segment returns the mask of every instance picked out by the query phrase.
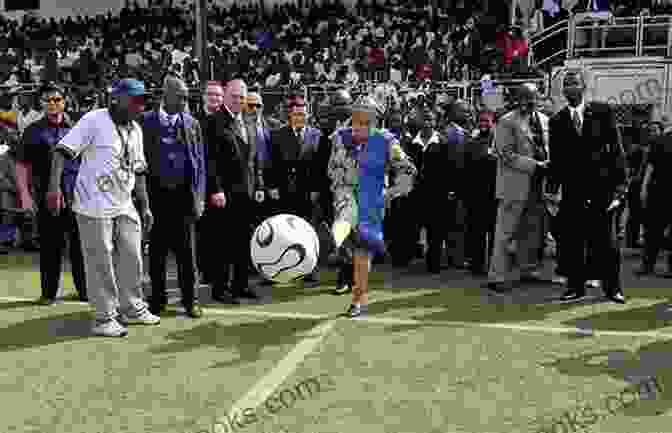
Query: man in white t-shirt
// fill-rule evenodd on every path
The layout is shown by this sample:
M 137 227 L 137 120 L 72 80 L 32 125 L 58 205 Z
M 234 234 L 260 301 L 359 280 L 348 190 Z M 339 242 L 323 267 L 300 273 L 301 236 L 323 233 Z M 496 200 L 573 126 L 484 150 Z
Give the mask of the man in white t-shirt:
M 94 334 L 105 336 L 125 336 L 127 332 L 125 325 L 131 323 L 153 325 L 159 323 L 160 318 L 150 313 L 143 298 L 142 286 L 143 264 L 141 252 L 142 224 L 147 231 L 153 220 L 148 201 L 144 174 L 147 166 L 144 155 L 142 129 L 133 119 L 144 110 L 145 89 L 142 82 L 132 79 L 123 79 L 112 90 L 113 102 L 109 109 L 99 109 L 87 113 L 56 146 L 47 201 L 50 209 L 57 214 L 63 207 L 63 197 L 59 181 L 63 168 L 64 158 L 82 157 L 82 162 L 75 185 L 73 206 L 80 232 L 89 298 L 96 311 L 96 322 L 93 329 Z M 133 203 L 132 193 L 137 197 L 140 216 Z

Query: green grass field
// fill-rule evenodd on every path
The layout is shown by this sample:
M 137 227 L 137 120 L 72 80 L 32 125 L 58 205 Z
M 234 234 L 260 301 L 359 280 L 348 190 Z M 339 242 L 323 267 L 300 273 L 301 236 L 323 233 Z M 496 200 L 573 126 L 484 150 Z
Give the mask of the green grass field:
M 37 260 L 29 255 L 0 257 L 0 432 L 73 433 L 228 433 L 486 433 L 543 432 L 672 433 L 672 315 L 662 313 L 672 292 L 666 279 L 637 280 L 629 276 L 632 258 L 626 267 L 625 290 L 630 302 L 623 306 L 599 301 L 567 306 L 548 301 L 560 288 L 528 287 L 511 298 L 493 299 L 465 272 L 447 270 L 439 278 L 382 269 L 372 275 L 370 319 L 354 321 L 338 317 L 350 299 L 331 295 L 334 273 L 323 271 L 324 285 L 314 289 L 275 286 L 270 304 L 250 306 L 205 305 L 207 314 L 200 320 L 187 319 L 176 312 L 165 315 L 159 327 L 133 327 L 125 339 L 90 337 L 91 308 L 74 301 L 43 308 L 31 304 L 40 295 Z M 571 416 L 577 406 L 589 407 L 601 415 L 598 420 Z M 637 382 L 654 377 L 658 390 L 643 394 Z M 69 273 L 65 279 L 66 295 L 74 292 Z M 623 393 L 634 386 L 638 393 Z

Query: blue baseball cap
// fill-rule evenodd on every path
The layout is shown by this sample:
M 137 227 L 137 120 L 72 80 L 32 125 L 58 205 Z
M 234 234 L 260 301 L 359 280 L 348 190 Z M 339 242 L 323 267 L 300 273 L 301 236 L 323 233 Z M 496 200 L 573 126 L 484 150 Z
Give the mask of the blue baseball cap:
M 112 96 L 119 96 L 123 95 L 130 96 L 143 96 L 146 94 L 145 89 L 143 82 L 135 79 L 122 79 L 113 85 L 111 91 Z

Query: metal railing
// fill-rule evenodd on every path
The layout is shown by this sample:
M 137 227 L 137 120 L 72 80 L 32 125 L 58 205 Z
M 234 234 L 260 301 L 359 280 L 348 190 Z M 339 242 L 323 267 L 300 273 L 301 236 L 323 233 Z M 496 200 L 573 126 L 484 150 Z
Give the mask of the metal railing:
M 604 17 L 596 17 L 590 14 L 576 14 L 568 20 L 564 20 L 530 38 L 529 65 L 536 67 L 544 67 L 559 59 L 564 60 L 579 57 L 598 57 L 615 56 L 632 57 L 655 56 L 672 56 L 672 16 Z

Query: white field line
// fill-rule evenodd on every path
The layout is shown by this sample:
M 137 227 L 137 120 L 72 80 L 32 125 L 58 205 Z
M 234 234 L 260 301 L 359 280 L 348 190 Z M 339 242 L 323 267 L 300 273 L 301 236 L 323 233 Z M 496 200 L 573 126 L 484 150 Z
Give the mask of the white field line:
M 309 331 L 308 336 L 296 345 L 294 349 L 273 368 L 268 374 L 263 377 L 241 398 L 231 407 L 228 413 L 219 419 L 219 422 L 226 425 L 227 415 L 243 414 L 246 409 L 254 410 L 261 406 L 268 398 L 274 392 L 285 382 L 288 377 L 292 375 L 307 356 L 316 350 L 321 342 L 329 333 L 337 323 L 334 319 L 321 324 Z

